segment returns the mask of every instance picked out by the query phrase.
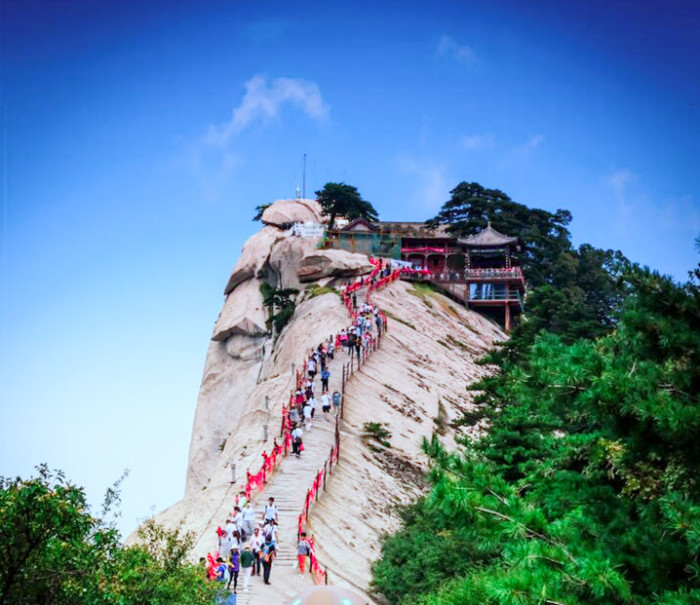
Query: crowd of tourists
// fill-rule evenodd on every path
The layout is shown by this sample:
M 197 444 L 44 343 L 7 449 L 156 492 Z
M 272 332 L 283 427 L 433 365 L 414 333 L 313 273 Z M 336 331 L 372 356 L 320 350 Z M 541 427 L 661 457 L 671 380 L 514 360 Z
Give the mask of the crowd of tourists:
M 236 498 L 236 503 L 223 528 L 217 527 L 218 551 L 215 561 L 209 560 L 209 578 L 221 583 L 228 590 L 236 594 L 240 583 L 244 591 L 249 591 L 251 576 L 262 576 L 264 584 L 269 584 L 273 560 L 277 556 L 278 534 L 278 508 L 273 497 L 269 498 L 259 518 L 256 513 L 252 502 L 247 499 L 243 490 Z M 199 561 L 206 565 L 205 559 Z
M 368 299 L 358 305 L 356 293 L 352 292 L 352 324 L 320 343 L 305 360 L 303 372 L 298 381 L 287 411 L 292 443 L 292 453 L 297 457 L 302 457 L 304 436 L 312 430 L 314 421 L 321 417 L 329 422 L 340 414 L 343 396 L 339 390 L 330 391 L 330 363 L 341 350 L 349 356 L 361 357 L 364 349 L 372 346 L 377 337 L 385 327 L 385 317 Z M 208 575 L 210 579 L 220 583 L 233 595 L 237 594 L 240 585 L 244 592 L 249 590 L 252 576 L 262 576 L 263 584 L 269 584 L 273 562 L 279 553 L 278 522 L 278 509 L 274 498 L 270 497 L 261 514 L 257 515 L 253 504 L 246 496 L 246 491 L 242 491 L 236 496 L 235 505 L 224 526 L 217 528 L 218 550 L 216 556 L 209 555 L 209 561 L 203 558 L 199 561 L 209 568 Z M 312 554 L 313 540 L 307 538 L 306 533 L 300 532 L 297 545 L 297 561 L 300 575 L 304 577 L 306 558 Z M 315 413 L 320 404 L 322 416 Z

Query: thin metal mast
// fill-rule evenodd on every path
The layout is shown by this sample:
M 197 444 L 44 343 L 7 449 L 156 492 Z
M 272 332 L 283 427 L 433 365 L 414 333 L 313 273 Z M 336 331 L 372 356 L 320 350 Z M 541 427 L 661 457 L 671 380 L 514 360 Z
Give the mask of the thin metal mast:
M 303 156 L 303 173 L 302 194 L 302 199 L 306 199 L 305 190 L 306 169 L 306 153 L 304 153 Z

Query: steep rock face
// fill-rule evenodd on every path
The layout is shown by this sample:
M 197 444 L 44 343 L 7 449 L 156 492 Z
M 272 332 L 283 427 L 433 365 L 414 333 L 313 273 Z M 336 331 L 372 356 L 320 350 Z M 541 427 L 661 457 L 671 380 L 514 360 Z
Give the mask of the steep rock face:
M 293 288 L 301 291 L 295 318 L 307 308 L 314 309 L 314 315 L 322 317 L 330 332 L 339 330 L 345 323 L 344 309 L 323 310 L 323 305 L 330 304 L 328 296 L 304 302 L 304 288 L 298 276 L 298 268 L 304 258 L 317 253 L 318 237 L 296 237 L 287 227 L 290 222 L 321 222 L 320 206 L 313 200 L 279 200 L 266 209 L 267 224 L 247 241 L 226 286 L 226 298 L 213 332 L 196 410 L 189 459 L 186 490 L 188 496 L 207 487 L 213 475 L 232 459 L 240 455 L 245 459 L 251 449 L 243 446 L 257 440 L 231 436 L 245 432 L 240 421 L 250 410 L 251 399 L 263 403 L 266 394 L 277 407 L 278 415 L 281 398 L 287 398 L 286 389 L 291 388 L 289 370 L 291 363 L 299 363 L 300 354 L 299 343 L 308 341 L 311 335 L 297 329 L 298 322 L 293 321 L 280 337 L 273 355 L 271 338 L 266 324 L 267 312 L 264 306 L 260 286 L 264 282 L 276 287 Z M 327 273 L 355 274 L 369 267 L 365 257 L 352 259 L 353 269 L 344 255 L 332 257 L 326 268 Z M 250 457 L 250 464 L 255 465 L 263 448 Z M 256 439 L 262 435 L 262 421 L 257 421 Z M 337 308 L 339 298 L 334 295 L 329 298 Z M 229 447 L 233 441 L 240 446 L 235 452 Z M 339 323 L 327 322 L 328 318 L 334 315 Z M 282 227 L 274 226 L 277 220 Z
M 455 429 L 449 423 L 474 404 L 465 386 L 490 371 L 474 361 L 505 336 L 497 326 L 440 295 L 415 289 L 410 283 L 397 282 L 372 297 L 389 315 L 389 331 L 379 348 L 347 385 L 344 417 L 341 427 L 342 459 L 310 517 L 310 526 L 316 537 L 320 562 L 329 569 L 333 581 L 366 590 L 370 579 L 370 564 L 378 556 L 380 536 L 398 527 L 397 505 L 409 502 L 424 489 L 422 473 L 427 466 L 419 442 L 438 428 L 448 447 L 454 444 Z M 156 520 L 172 527 L 179 525 L 197 535 L 193 559 L 216 548 L 215 530 L 231 510 L 234 494 L 230 464 L 236 464 L 236 485 L 244 482 L 245 469 L 258 470 L 263 450 L 270 451 L 273 437 L 279 434 L 281 408 L 293 387 L 293 371 L 309 350 L 350 323 L 338 295 L 331 293 L 309 298 L 298 276 L 301 265 L 316 253 L 317 238 L 298 238 L 279 228 L 267 225 L 244 246 L 245 263 L 239 262 L 233 273 L 239 272 L 227 297 L 209 347 L 195 415 L 187 471 L 186 491 L 182 500 L 156 516 Z M 301 289 L 293 319 L 274 342 L 266 330 L 259 288 L 263 280 L 273 285 Z M 392 433 L 389 449 L 377 445 L 363 430 L 366 422 L 384 423 Z M 349 281 L 343 277 L 322 277 L 321 283 Z M 365 271 L 366 259 L 360 258 L 353 271 Z M 319 273 L 333 276 L 334 253 L 330 255 L 331 269 Z M 303 500 L 305 486 L 301 486 L 292 496 Z M 277 571 L 279 591 L 285 590 L 281 572 Z M 290 460 L 285 460 L 279 473 L 284 474 Z M 321 465 L 323 461 L 306 460 L 304 464 Z M 339 364 L 350 361 L 343 351 Z
M 410 283 L 396 282 L 371 299 L 389 314 L 388 331 L 379 348 L 348 383 L 341 440 L 342 462 L 331 480 L 327 491 L 314 508 L 310 525 L 317 539 L 319 559 L 327 566 L 333 580 L 366 590 L 371 578 L 370 565 L 379 556 L 381 535 L 395 531 L 400 525 L 396 507 L 410 502 L 425 489 L 422 474 L 427 468 L 427 461 L 420 448 L 422 437 L 430 438 L 436 429 L 447 447 L 454 447 L 455 430 L 450 424 L 473 405 L 473 394 L 464 388 L 488 373 L 491 369 L 474 363 L 505 336 L 495 324 L 475 313 L 467 311 L 440 294 L 419 292 Z M 391 432 L 390 447 L 384 447 L 366 434 L 364 424 L 379 423 Z
M 284 238 L 284 232 L 278 228 L 273 226 L 264 226 L 260 231 L 248 239 L 243 248 L 241 256 L 236 264 L 227 284 L 224 292 L 227 296 L 239 284 L 257 276 L 268 261 L 269 257 L 277 242 Z
M 224 306 L 215 326 L 212 338 L 216 342 L 226 341 L 231 335 L 245 335 L 255 337 L 264 335 L 267 331 L 266 324 L 266 312 L 264 308 L 262 295 L 260 289 L 260 281 L 253 279 L 249 279 L 236 287 L 227 297 Z
M 303 287 L 297 273 L 297 268 L 303 257 L 316 251 L 318 242 L 318 238 L 287 237 L 272 249 L 269 258 L 269 266 L 276 276 L 277 282 L 284 288 L 295 288 L 300 289 Z

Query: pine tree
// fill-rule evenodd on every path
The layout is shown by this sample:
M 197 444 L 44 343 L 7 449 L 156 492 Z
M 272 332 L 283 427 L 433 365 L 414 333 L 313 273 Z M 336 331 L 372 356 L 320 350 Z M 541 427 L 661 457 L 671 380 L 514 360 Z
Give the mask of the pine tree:
M 419 561 L 396 576 L 397 558 L 385 557 L 375 567 L 376 589 L 391 594 L 394 604 L 477 604 L 582 603 L 688 604 L 700 602 L 700 492 L 696 478 L 700 460 L 700 290 L 696 279 L 682 286 L 649 270 L 630 269 L 624 277 L 628 296 L 614 331 L 605 336 L 568 343 L 560 336 L 541 332 L 522 357 L 504 361 L 501 374 L 484 381 L 483 414 L 491 424 L 489 435 L 475 444 L 465 440 L 463 451 L 447 454 L 436 437 L 423 445 L 433 461 L 430 493 L 401 534 L 386 541 L 383 551 L 389 555 L 400 539 L 403 559 Z M 461 536 L 467 569 L 448 567 L 438 583 L 419 583 L 410 570 L 417 567 L 426 578 L 434 577 L 442 565 L 439 557 L 423 557 L 447 543 L 444 532 Z M 414 538 L 432 527 L 435 531 L 421 542 Z

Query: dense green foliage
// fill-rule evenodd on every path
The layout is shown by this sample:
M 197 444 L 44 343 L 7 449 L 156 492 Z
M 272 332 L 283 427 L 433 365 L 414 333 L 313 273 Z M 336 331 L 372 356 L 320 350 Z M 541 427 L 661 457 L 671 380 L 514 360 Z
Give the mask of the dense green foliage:
M 494 229 L 508 235 L 518 237 L 522 248 L 520 257 L 521 265 L 531 285 L 535 287 L 552 282 L 552 278 L 556 271 L 555 265 L 561 253 L 571 250 L 570 234 L 567 228 L 572 218 L 570 212 L 565 210 L 558 210 L 554 213 L 539 209 L 533 209 L 512 200 L 503 191 L 487 189 L 475 182 L 461 182 L 450 192 L 451 198 L 443 206 L 440 212 L 426 223 L 430 227 L 446 224 L 448 232 L 458 236 L 472 235 L 485 228 L 489 221 Z
M 119 533 L 108 524 L 90 514 L 83 490 L 67 482 L 61 473 L 52 473 L 42 465 L 38 477 L 25 480 L 0 478 L 0 554 L 0 603 L 17 605 L 41 603 L 59 605 L 129 605 L 133 604 L 170 605 L 174 603 L 211 604 L 216 596 L 215 587 L 206 580 L 202 569 L 187 562 L 185 557 L 192 544 L 191 536 L 167 531 L 151 522 L 145 524 L 141 531 L 141 545 L 128 547 L 121 546 Z M 109 490 L 104 513 L 118 498 L 117 492 Z
M 500 373 L 479 383 L 481 407 L 462 418 L 464 426 L 486 418 L 491 428 L 481 441 L 463 440 L 459 452 L 446 453 L 436 435 L 423 446 L 432 459 L 430 494 L 406 512 L 404 529 L 384 542 L 382 559 L 374 566 L 374 586 L 393 603 L 404 605 L 646 604 L 687 605 L 700 602 L 700 494 L 697 472 L 700 462 L 700 305 L 699 271 L 683 286 L 649 271 L 630 266 L 620 255 L 583 245 L 576 252 L 563 246 L 554 257 L 548 275 L 527 297 L 527 317 L 502 353 L 490 357 L 500 365 Z M 486 193 L 504 208 L 510 203 L 501 192 Z M 523 232 L 494 222 L 494 228 L 510 234 Z M 556 249 L 562 233 L 557 234 L 551 248 Z M 549 246 L 544 237 L 536 245 Z
M 371 221 L 378 221 L 378 215 L 376 210 L 371 203 L 363 199 L 356 187 L 341 183 L 330 182 L 325 184 L 323 188 L 315 193 L 324 213 L 329 216 L 329 228 L 333 228 L 335 224 L 335 220 L 337 216 L 342 216 L 352 221 L 359 218 L 364 218 Z
M 263 297 L 263 304 L 268 308 L 268 327 L 274 326 L 275 331 L 278 335 L 294 314 L 295 306 L 295 301 L 291 298 L 300 292 L 296 289 L 292 288 L 281 289 L 275 288 L 264 282 L 259 286 Z
M 435 462 L 430 477 L 434 487 L 415 517 L 430 516 L 431 522 L 412 524 L 385 544 L 383 560 L 375 567 L 375 584 L 395 603 L 447 604 L 604 603 L 697 603 L 700 599 L 700 496 L 697 473 L 700 462 L 700 399 L 700 289 L 695 282 L 681 286 L 648 271 L 632 270 L 627 278 L 630 294 L 615 331 L 599 340 L 585 339 L 566 345 L 558 335 L 541 334 L 522 360 L 504 368 L 502 375 L 487 381 L 484 414 L 492 424 L 489 436 L 458 453 L 446 454 L 436 438 L 424 446 Z M 461 570 L 448 571 L 429 553 L 453 548 L 451 540 L 458 532 L 466 560 L 481 557 Z
M 620 271 L 629 264 L 619 252 L 597 249 L 585 243 L 577 249 L 572 247 L 568 227 L 572 215 L 564 209 L 553 213 L 540 209 L 533 209 L 512 200 L 503 192 L 484 188 L 477 183 L 462 182 L 451 191 L 451 197 L 438 214 L 427 222 L 428 226 L 446 225 L 449 232 L 459 236 L 472 235 L 485 228 L 489 221 L 494 229 L 505 234 L 519 237 L 521 249 L 518 258 L 528 283 L 527 312 L 528 324 L 519 326 L 514 333 L 510 350 L 517 344 L 531 345 L 539 330 L 546 330 L 560 335 L 567 343 L 581 337 L 596 337 L 612 329 L 615 315 L 624 293 L 617 284 Z

